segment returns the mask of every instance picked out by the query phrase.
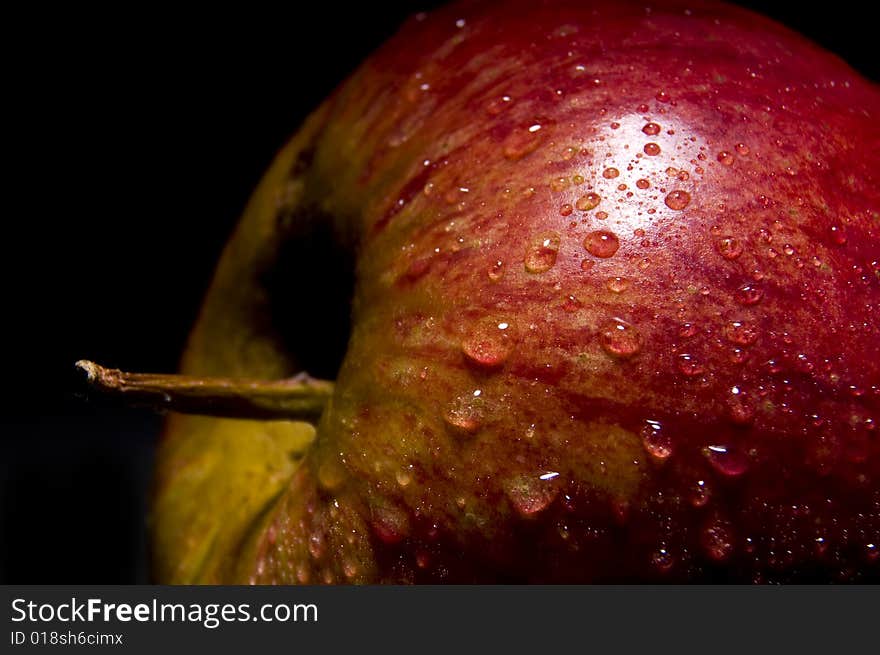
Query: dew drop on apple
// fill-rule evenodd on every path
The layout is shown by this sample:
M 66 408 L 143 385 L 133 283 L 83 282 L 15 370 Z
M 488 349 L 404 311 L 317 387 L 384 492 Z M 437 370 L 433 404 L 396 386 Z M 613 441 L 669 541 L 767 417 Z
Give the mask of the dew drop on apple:
M 619 294 L 625 292 L 629 288 L 630 282 L 627 278 L 616 276 L 610 278 L 607 282 L 607 287 L 611 292 Z
M 600 341 L 603 349 L 609 354 L 615 357 L 625 359 L 636 355 L 641 349 L 641 336 L 637 329 L 628 322 L 618 318 L 613 318 L 605 323 L 600 330 Z
M 618 250 L 620 245 L 618 237 L 613 232 L 606 230 L 597 230 L 588 234 L 584 240 L 584 246 L 589 253 L 600 258 L 608 258 L 613 256 Z
M 344 466 L 335 453 L 328 453 L 322 460 L 318 468 L 318 481 L 321 487 L 327 491 L 333 491 L 338 489 L 343 483 L 347 477 L 347 473 Z
M 403 468 L 398 471 L 395 476 L 396 482 L 400 487 L 404 488 L 410 485 L 412 481 L 412 474 L 410 468 Z
M 449 405 L 444 414 L 444 420 L 454 431 L 467 434 L 475 434 L 480 428 L 483 421 L 483 401 L 480 395 L 476 396 L 472 393 L 466 393 L 455 398 Z
M 847 238 L 842 226 L 835 224 L 830 227 L 830 231 L 831 239 L 833 243 L 839 246 L 844 246 L 847 242 Z
M 734 158 L 733 154 L 727 151 L 722 151 L 717 154 L 717 159 L 722 165 L 727 166 L 731 166 L 734 162 Z
M 739 240 L 732 236 L 728 236 L 722 238 L 716 242 L 716 249 L 723 258 L 729 260 L 735 260 L 743 253 L 743 247 Z
M 354 578 L 359 572 L 359 568 L 357 562 L 349 558 L 343 560 L 342 566 L 343 572 L 346 578 L 350 580 Z
M 732 343 L 742 346 L 748 346 L 754 343 L 758 337 L 758 329 L 753 325 L 744 321 L 732 321 L 725 326 L 724 331 L 725 338 Z
M 689 193 L 683 190 L 674 190 L 667 195 L 664 200 L 665 204 L 671 209 L 678 211 L 685 209 L 689 204 L 691 200 L 691 197 Z
M 490 281 L 497 282 L 501 280 L 503 276 L 503 262 L 500 260 L 496 260 L 489 268 L 487 275 Z
M 320 559 L 326 551 L 326 545 L 323 533 L 319 531 L 315 531 L 309 536 L 308 547 L 309 552 L 312 558 L 316 559 Z
M 734 295 L 735 298 L 738 303 L 744 306 L 751 306 L 760 302 L 763 297 L 763 291 L 760 286 L 753 284 L 745 284 L 737 288 Z
M 698 331 L 696 324 L 689 322 L 682 324 L 679 329 L 679 336 L 686 339 L 690 338 L 696 335 Z
M 649 188 L 650 186 L 650 181 L 644 178 L 643 178 L 636 180 L 636 185 L 638 189 L 644 190 Z
M 486 109 L 490 115 L 497 116 L 513 105 L 513 101 L 510 95 L 503 95 L 498 98 L 493 99 L 487 104 Z
M 660 133 L 661 129 L 660 125 L 654 122 L 649 122 L 643 126 L 642 131 L 645 134 L 649 136 L 654 136 Z
M 711 497 L 711 489 L 706 480 L 698 479 L 693 482 L 688 491 L 687 497 L 689 502 L 693 507 L 700 508 L 706 506 Z
M 604 169 L 602 174 L 604 178 L 609 179 L 613 179 L 619 176 L 619 170 L 614 167 L 609 167 Z
M 653 567 L 661 573 L 665 573 L 671 570 L 675 563 L 675 559 L 666 547 L 660 547 L 651 555 L 651 563 Z
M 662 425 L 659 421 L 653 420 L 647 420 L 642 428 L 640 432 L 643 446 L 647 453 L 656 460 L 660 461 L 664 461 L 670 457 L 673 453 L 672 441 L 663 429 Z
M 712 518 L 703 529 L 701 536 L 701 543 L 708 557 L 715 561 L 723 561 L 729 558 L 732 554 L 734 550 L 734 537 L 732 528 L 729 522 L 720 518 Z
M 694 377 L 700 375 L 704 372 L 704 368 L 699 362 L 694 355 L 683 353 L 678 356 L 677 361 L 678 370 L 687 377 Z
M 471 364 L 486 368 L 494 368 L 503 364 L 510 354 L 512 346 L 506 332 L 507 323 L 482 322 L 463 340 L 461 347 L 464 355 Z M 497 327 L 504 324 L 505 328 Z
M 410 528 L 408 517 L 402 510 L 392 506 L 382 506 L 373 509 L 372 516 L 371 526 L 374 533 L 382 542 L 389 545 L 398 543 L 408 536 Z
M 745 454 L 735 447 L 727 445 L 717 444 L 706 447 L 703 452 L 712 467 L 719 473 L 727 477 L 737 477 L 742 475 L 748 470 L 749 464 L 748 460 Z
M 511 161 L 518 161 L 538 149 L 543 141 L 545 131 L 544 126 L 539 122 L 534 122 L 526 126 L 518 128 L 511 133 L 506 140 L 503 149 L 503 153 L 506 158 Z
M 658 144 L 653 142 L 648 142 L 643 148 L 644 153 L 649 156 L 656 156 L 661 153 L 661 149 Z
M 536 274 L 545 272 L 549 270 L 555 265 L 561 241 L 560 235 L 554 231 L 536 236 L 529 245 L 524 260 L 525 270 L 530 273 Z
M 742 143 L 736 143 L 735 149 L 737 153 L 744 156 L 750 154 L 750 148 L 746 144 Z
M 514 510 L 524 518 L 531 518 L 545 510 L 555 499 L 559 493 L 559 473 L 555 471 L 549 471 L 530 475 L 520 475 L 508 480 L 504 484 L 504 490 Z
M 579 211 L 589 211 L 597 207 L 601 203 L 601 198 L 597 193 L 590 192 L 577 199 L 575 206 Z
M 563 300 L 561 305 L 563 310 L 567 312 L 572 313 L 577 311 L 582 308 L 583 304 L 576 296 L 569 294 Z

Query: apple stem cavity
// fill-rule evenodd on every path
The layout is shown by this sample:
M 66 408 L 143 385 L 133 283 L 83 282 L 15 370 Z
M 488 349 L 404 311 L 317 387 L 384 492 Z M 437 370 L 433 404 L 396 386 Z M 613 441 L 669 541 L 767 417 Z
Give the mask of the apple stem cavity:
M 78 360 L 75 366 L 85 373 L 90 387 L 104 395 L 119 398 L 128 405 L 146 407 L 156 410 L 230 418 L 265 420 L 292 420 L 316 423 L 332 395 L 335 384 L 329 381 L 315 379 L 304 373 L 280 380 L 267 380 L 243 378 L 204 377 L 174 374 L 155 374 L 126 372 L 101 366 L 89 360 Z

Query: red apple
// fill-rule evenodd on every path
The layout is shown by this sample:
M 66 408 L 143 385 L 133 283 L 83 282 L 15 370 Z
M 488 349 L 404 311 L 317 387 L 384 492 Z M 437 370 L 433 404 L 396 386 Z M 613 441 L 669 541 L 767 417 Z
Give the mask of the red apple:
M 769 20 L 730 5 L 698 0 L 641 3 L 616 0 L 466 2 L 413 18 L 314 113 L 268 171 L 226 250 L 184 359 L 184 373 L 279 378 L 296 373 L 311 347 L 286 333 L 301 322 L 339 327 L 310 309 L 323 284 L 349 265 L 356 269 L 350 340 L 329 406 L 315 431 L 306 424 L 174 416 L 160 451 L 155 514 L 157 572 L 162 582 L 506 582 L 859 580 L 879 572 L 880 535 L 880 328 L 880 92 L 834 56 Z M 341 255 L 315 260 L 314 238 L 330 234 Z M 272 324 L 278 307 L 286 307 L 287 324 Z

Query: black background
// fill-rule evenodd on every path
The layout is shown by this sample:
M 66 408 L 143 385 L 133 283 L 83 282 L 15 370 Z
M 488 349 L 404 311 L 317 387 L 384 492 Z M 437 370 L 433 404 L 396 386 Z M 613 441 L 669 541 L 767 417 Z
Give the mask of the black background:
M 369 4 L 310 3 L 282 13 L 242 9 L 183 16 L 178 13 L 51 11 L 47 8 L 4 19 L 4 106 L 12 115 L 4 121 L 6 167 L 0 253 L 3 281 L 2 415 L 0 419 L 0 583 L 128 583 L 149 581 L 145 520 L 154 441 L 161 419 L 143 411 L 123 410 L 77 397 L 83 387 L 71 364 L 81 356 L 132 370 L 173 371 L 221 248 L 263 169 L 309 111 L 411 13 L 439 4 L 426 0 Z M 824 5 L 744 2 L 802 31 L 874 79 L 879 79 L 874 23 L 856 1 Z

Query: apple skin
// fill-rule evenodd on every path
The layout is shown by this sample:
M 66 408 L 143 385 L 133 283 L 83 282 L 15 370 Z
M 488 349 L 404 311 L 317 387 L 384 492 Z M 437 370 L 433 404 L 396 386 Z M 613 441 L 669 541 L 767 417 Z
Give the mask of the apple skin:
M 161 582 L 352 583 L 404 582 L 855 581 L 877 576 L 880 544 L 880 330 L 880 92 L 840 60 L 778 24 L 734 6 L 698 1 L 643 4 L 617 1 L 461 3 L 412 19 L 314 113 L 268 171 L 224 254 L 182 364 L 185 373 L 280 377 L 295 373 L 307 344 L 288 345 L 271 325 L 266 275 L 305 248 L 316 223 L 329 230 L 356 267 L 351 334 L 332 403 L 315 430 L 306 424 L 172 416 L 159 452 L 154 513 L 156 575 Z M 290 279 L 285 301 L 311 323 L 323 320 L 299 303 L 299 287 L 320 285 L 343 260 L 328 259 Z

